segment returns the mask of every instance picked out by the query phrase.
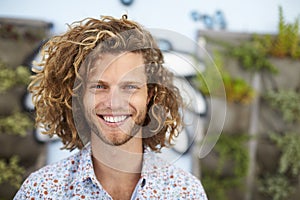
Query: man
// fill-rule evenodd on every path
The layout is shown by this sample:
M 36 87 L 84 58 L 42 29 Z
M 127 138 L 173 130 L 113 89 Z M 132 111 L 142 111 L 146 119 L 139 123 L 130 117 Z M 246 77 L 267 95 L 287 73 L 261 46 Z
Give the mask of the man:
M 78 153 L 57 163 L 45 167 L 31 174 L 25 181 L 14 199 L 149 199 L 207 199 L 200 181 L 190 174 L 167 163 L 154 155 L 153 151 L 158 151 L 162 148 L 170 146 L 173 138 L 179 134 L 181 126 L 180 110 L 182 102 L 178 89 L 174 86 L 172 81 L 173 75 L 163 67 L 163 56 L 150 33 L 137 23 L 129 20 L 125 14 L 120 20 L 112 17 L 103 17 L 99 20 L 90 18 L 74 24 L 70 28 L 64 35 L 54 37 L 45 44 L 41 70 L 36 70 L 36 75 L 29 87 L 34 96 L 33 100 L 36 107 L 36 122 L 43 125 L 48 135 L 58 134 L 67 149 L 81 149 Z

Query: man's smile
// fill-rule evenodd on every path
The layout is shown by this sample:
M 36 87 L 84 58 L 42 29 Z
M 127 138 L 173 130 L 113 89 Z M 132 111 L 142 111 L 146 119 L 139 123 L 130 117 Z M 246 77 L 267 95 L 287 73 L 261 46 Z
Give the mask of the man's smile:
M 107 123 L 117 123 L 119 124 L 123 122 L 130 117 L 132 116 L 128 114 L 125 115 L 121 114 L 123 115 L 96 115 L 105 121 Z

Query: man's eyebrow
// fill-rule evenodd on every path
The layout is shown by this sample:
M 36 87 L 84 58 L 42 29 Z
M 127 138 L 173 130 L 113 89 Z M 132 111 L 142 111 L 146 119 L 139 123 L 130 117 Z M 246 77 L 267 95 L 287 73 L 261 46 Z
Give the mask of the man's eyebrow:
M 108 83 L 102 80 L 88 80 L 87 83 L 90 84 L 96 84 L 94 83 L 101 84 L 108 84 Z
M 118 82 L 118 85 L 128 85 L 132 84 L 139 85 L 144 85 L 147 83 L 143 80 L 126 80 L 122 81 L 122 80 Z M 101 80 L 91 80 L 87 81 L 87 84 L 98 84 L 109 85 L 109 83 L 105 81 Z
M 124 84 L 122 83 L 127 84 L 145 84 L 145 81 L 143 80 L 126 80 L 118 82 L 120 83 Z

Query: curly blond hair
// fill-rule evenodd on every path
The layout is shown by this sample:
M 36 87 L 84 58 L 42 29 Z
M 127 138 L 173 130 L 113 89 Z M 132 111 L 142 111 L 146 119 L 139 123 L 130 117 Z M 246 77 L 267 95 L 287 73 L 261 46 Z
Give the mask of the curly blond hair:
M 45 133 L 51 136 L 55 134 L 61 138 L 65 148 L 72 150 L 76 148 L 81 149 L 87 141 L 79 136 L 78 132 L 82 130 L 89 132 L 90 129 L 86 120 L 77 120 L 76 117 L 84 119 L 84 112 L 82 104 L 82 93 L 84 89 L 84 77 L 79 73 L 79 69 L 81 70 L 94 61 L 99 53 L 117 53 L 128 52 L 139 53 L 143 56 L 147 81 L 148 94 L 151 98 L 148 107 L 147 115 L 142 130 L 144 148 L 148 147 L 155 151 L 159 151 L 162 147 L 169 146 L 174 138 L 178 135 L 182 124 L 182 118 L 179 112 L 182 105 L 182 100 L 178 90 L 173 84 L 173 74 L 163 67 L 163 56 L 151 34 L 140 25 L 134 21 L 128 20 L 125 14 L 120 20 L 109 16 L 105 16 L 100 19 L 88 18 L 70 25 L 68 30 L 65 34 L 53 37 L 42 47 L 42 61 L 39 65 L 41 70 L 35 69 L 35 73 L 29 86 L 29 90 L 33 95 L 33 100 L 36 110 L 36 124 L 44 126 Z

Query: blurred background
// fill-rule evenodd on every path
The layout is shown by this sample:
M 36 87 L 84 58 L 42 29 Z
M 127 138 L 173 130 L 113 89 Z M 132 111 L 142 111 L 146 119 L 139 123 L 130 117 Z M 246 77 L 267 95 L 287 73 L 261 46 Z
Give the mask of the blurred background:
M 257 0 L 246 2 L 235 0 L 222 1 L 218 0 L 205 1 L 201 0 L 182 1 L 178 0 L 151 1 L 139 0 L 82 0 L 51 1 L 29 0 L 25 1 L 13 0 L 0 0 L 0 164 L 0 199 L 12 199 L 22 182 L 30 173 L 43 166 L 68 156 L 69 152 L 59 150 L 61 144 L 57 138 L 49 138 L 41 134 L 41 130 L 34 127 L 34 108 L 26 89 L 31 73 L 32 61 L 39 58 L 39 50 L 44 41 L 54 35 L 63 33 L 68 29 L 67 24 L 89 17 L 98 18 L 102 15 L 111 15 L 118 18 L 127 13 L 129 18 L 138 21 L 153 33 L 165 55 L 166 64 L 177 76 L 176 82 L 190 105 L 185 112 L 186 127 L 171 151 L 162 151 L 162 156 L 200 178 L 209 198 L 221 200 L 232 199 L 258 200 L 273 199 L 299 199 L 300 193 L 300 134 L 299 130 L 300 114 L 300 33 L 299 29 L 300 11 L 300 2 L 296 0 Z M 214 141 L 208 148 L 204 143 L 210 139 Z M 215 80 L 221 77 L 221 83 Z M 225 90 L 226 96 L 221 92 Z

